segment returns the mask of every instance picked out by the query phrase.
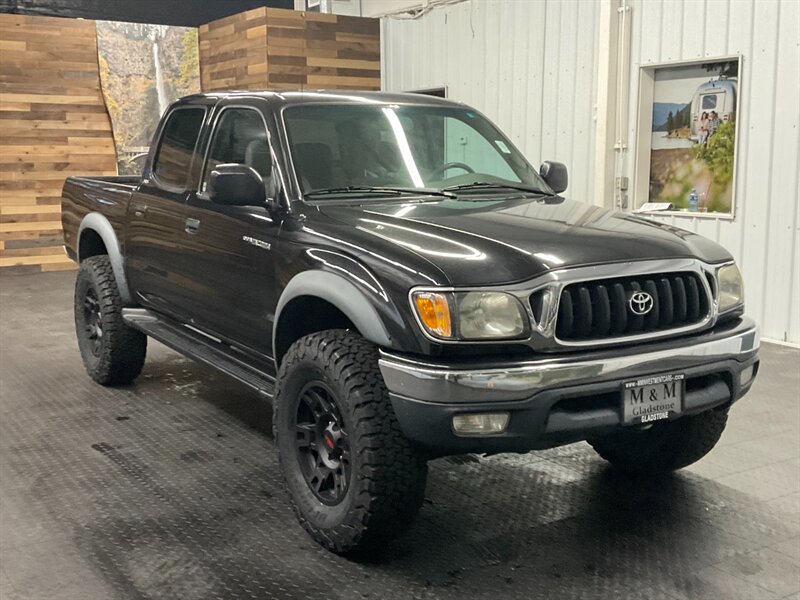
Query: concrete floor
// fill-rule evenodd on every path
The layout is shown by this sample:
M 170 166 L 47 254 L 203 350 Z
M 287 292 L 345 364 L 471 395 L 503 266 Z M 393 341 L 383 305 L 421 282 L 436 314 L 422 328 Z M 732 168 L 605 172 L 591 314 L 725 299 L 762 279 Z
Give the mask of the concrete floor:
M 348 599 L 518 598 L 767 599 L 800 597 L 800 351 L 774 345 L 763 345 L 761 375 L 750 395 L 736 405 L 721 444 L 699 464 L 660 481 L 637 481 L 614 474 L 585 443 L 523 456 L 463 457 L 432 462 L 425 506 L 410 532 L 386 548 L 385 555 L 366 563 L 350 562 L 319 549 L 296 523 L 284 497 L 272 444 L 269 407 L 249 390 L 152 342 L 144 374 L 133 386 L 108 390 L 92 383 L 84 374 L 74 339 L 71 308 L 73 273 L 0 276 L 0 509 L 0 597 L 4 599 L 171 599 L 302 598 Z

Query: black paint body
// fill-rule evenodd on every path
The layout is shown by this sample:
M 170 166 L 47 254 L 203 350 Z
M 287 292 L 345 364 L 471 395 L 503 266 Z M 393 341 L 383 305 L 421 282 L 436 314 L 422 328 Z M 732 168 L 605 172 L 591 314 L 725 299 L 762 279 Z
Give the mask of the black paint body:
M 423 336 L 412 314 L 407 294 L 415 286 L 497 286 L 531 279 L 550 270 L 607 263 L 690 257 L 712 264 L 732 260 L 728 252 L 711 241 L 688 231 L 556 196 L 518 193 L 454 199 L 436 197 L 303 200 L 295 177 L 280 111 L 287 105 L 312 102 L 383 102 L 389 104 L 454 104 L 445 100 L 411 95 L 300 93 L 238 93 L 192 96 L 179 102 L 178 107 L 203 106 L 207 111 L 185 192 L 160 187 L 147 166 L 140 182 L 125 178 L 68 178 L 63 191 L 63 220 L 67 252 L 79 256 L 78 228 L 85 215 L 98 211 L 112 226 L 124 261 L 124 272 L 135 303 L 191 325 L 268 362 L 274 357 L 273 332 L 282 296 L 294 278 L 306 272 L 329 273 L 347 289 L 356 289 L 380 321 L 385 337 L 377 341 L 385 348 L 406 354 L 436 356 L 470 353 L 470 345 L 442 345 Z M 273 204 L 247 207 L 212 203 L 197 192 L 214 117 L 226 104 L 254 106 L 265 118 L 281 186 L 280 195 Z M 471 346 L 473 353 L 498 354 L 514 349 L 507 344 Z

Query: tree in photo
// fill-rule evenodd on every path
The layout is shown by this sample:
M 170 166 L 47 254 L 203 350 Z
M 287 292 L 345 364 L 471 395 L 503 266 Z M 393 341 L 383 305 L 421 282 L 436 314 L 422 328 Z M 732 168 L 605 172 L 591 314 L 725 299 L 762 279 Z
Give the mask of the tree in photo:
M 693 146 L 692 150 L 695 158 L 705 163 L 712 176 L 712 184 L 707 194 L 707 206 L 709 211 L 726 211 L 730 209 L 727 193 L 733 178 L 734 155 L 735 145 L 735 122 L 724 122 L 717 129 L 714 135 L 710 136 L 706 144 Z

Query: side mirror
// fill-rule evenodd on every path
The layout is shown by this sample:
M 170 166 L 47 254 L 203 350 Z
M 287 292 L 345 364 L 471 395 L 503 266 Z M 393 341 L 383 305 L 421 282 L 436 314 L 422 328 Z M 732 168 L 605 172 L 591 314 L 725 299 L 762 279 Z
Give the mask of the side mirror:
M 542 178 L 554 192 L 558 194 L 567 189 L 568 185 L 568 172 L 566 167 L 563 163 L 552 161 L 544 161 L 540 167 L 539 173 Z
M 263 206 L 266 202 L 266 193 L 264 181 L 257 171 L 250 166 L 239 164 L 220 164 L 213 168 L 210 175 L 207 192 L 211 201 L 219 204 L 239 206 Z

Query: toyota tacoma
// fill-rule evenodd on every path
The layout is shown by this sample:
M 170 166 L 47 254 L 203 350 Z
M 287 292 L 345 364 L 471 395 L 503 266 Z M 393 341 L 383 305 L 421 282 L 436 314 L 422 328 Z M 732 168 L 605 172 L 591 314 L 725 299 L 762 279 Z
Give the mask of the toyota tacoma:
M 564 198 L 568 183 L 566 166 L 548 160 L 535 170 L 509 139 L 478 111 L 459 103 L 414 94 L 309 91 L 201 93 L 177 101 L 163 115 L 141 177 L 68 178 L 62 192 L 65 251 L 79 263 L 74 303 L 78 344 L 88 374 L 101 385 L 130 384 L 142 371 L 149 336 L 250 386 L 272 401 L 274 436 L 287 491 L 300 523 L 318 543 L 339 554 L 374 547 L 406 526 L 423 502 L 428 459 L 464 453 L 527 452 L 585 440 L 616 469 L 652 475 L 682 468 L 702 458 L 720 440 L 731 405 L 748 391 L 757 373 L 759 337 L 755 323 L 744 315 L 743 283 L 732 256 L 719 245 L 687 230 Z

